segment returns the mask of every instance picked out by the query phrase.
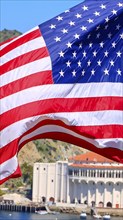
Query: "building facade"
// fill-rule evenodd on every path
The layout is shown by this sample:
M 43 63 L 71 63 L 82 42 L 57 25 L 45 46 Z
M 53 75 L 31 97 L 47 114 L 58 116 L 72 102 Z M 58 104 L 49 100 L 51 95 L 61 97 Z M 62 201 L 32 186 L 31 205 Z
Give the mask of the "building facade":
M 60 202 L 69 203 L 73 203 L 88 204 L 89 206 L 104 207 L 123 208 L 123 165 L 110 160 L 89 151 L 88 153 L 76 156 L 72 158 L 68 161 L 59 161 L 55 163 L 35 163 L 33 173 L 33 202 L 41 202 L 43 197 L 48 202 L 52 198 L 56 203 Z

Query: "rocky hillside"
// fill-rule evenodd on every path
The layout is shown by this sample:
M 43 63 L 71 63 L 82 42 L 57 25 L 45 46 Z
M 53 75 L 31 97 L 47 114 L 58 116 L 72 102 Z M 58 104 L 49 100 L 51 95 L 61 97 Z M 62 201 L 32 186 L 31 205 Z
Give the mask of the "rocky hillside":
M 21 35 L 21 32 L 14 30 L 9 30 L 5 29 L 2 31 L 0 31 L 0 43 L 5 41 L 11 38 L 13 38 L 17 36 Z
M 54 140 L 47 139 L 45 140 L 37 140 L 33 142 L 30 142 L 23 147 L 19 153 L 18 157 L 20 166 L 21 166 L 23 176 L 22 177 L 15 180 L 11 180 L 6 183 L 5 186 L 9 186 L 10 188 L 14 190 L 15 186 L 20 186 L 24 184 L 31 184 L 32 178 L 32 169 L 34 162 L 54 162 L 58 160 L 67 160 L 68 158 L 78 154 L 84 153 L 82 152 L 86 150 L 83 150 L 83 149 L 73 145 L 58 141 Z M 0 34 L 0 42 L 6 41 L 8 39 L 12 38 L 21 34 L 19 31 L 13 30 L 14 31 L 4 29 Z

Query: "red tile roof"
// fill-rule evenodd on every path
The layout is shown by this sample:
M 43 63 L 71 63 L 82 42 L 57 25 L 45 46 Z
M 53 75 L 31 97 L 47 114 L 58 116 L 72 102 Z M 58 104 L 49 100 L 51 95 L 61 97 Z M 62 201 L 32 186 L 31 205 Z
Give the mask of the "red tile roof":
M 110 163 L 114 163 L 114 161 L 104 157 L 100 155 L 93 152 L 87 152 L 87 153 L 79 155 L 69 158 L 70 162 L 71 160 L 74 161 L 80 161 L 78 162 L 82 161 L 86 162 L 84 161 L 89 162 L 101 162 L 101 163 L 105 162 Z

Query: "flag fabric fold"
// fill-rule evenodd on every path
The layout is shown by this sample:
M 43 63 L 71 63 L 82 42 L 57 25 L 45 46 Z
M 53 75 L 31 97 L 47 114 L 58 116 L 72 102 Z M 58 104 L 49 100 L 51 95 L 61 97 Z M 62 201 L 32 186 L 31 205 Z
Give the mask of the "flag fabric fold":
M 31 140 L 39 138 L 50 138 L 65 141 L 79 146 L 95 152 L 123 164 L 123 3 L 117 0 L 107 1 L 103 0 L 99 1 L 94 0 L 81 3 L 48 21 L 47 21 L 22 35 L 1 45 L 1 69 L 0 78 L 1 86 L 0 90 L 1 106 L 0 110 L 1 114 L 0 134 L 0 185 L 8 179 L 20 176 L 21 172 L 18 164 L 17 155 L 22 146 Z

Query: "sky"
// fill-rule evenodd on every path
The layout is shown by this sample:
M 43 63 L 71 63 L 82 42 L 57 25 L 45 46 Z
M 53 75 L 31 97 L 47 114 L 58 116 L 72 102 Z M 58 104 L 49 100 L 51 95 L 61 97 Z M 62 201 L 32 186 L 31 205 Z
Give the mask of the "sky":
M 1 5 L 0 10 L 1 10 L 0 14 L 1 18 L 0 19 L 1 21 L 0 30 L 6 29 L 13 30 L 17 30 L 23 33 L 40 24 L 47 20 L 48 20 L 59 14 L 72 7 L 82 2 L 84 0 L 1 0 Z

